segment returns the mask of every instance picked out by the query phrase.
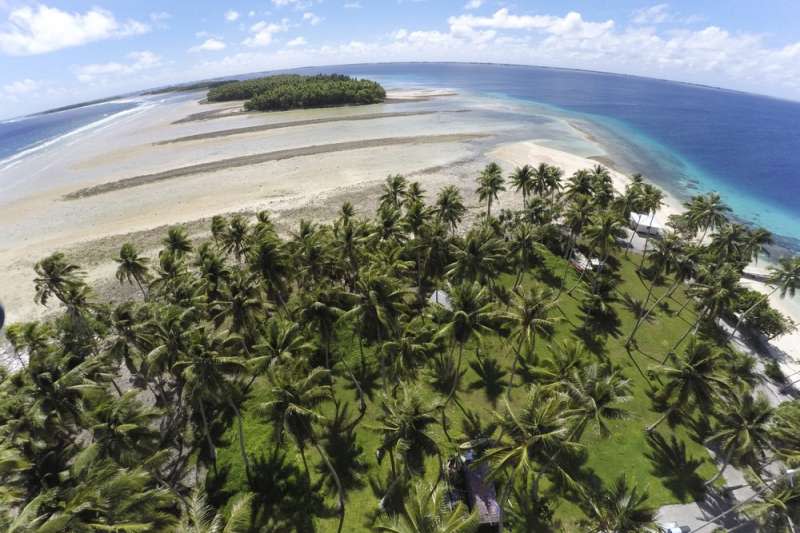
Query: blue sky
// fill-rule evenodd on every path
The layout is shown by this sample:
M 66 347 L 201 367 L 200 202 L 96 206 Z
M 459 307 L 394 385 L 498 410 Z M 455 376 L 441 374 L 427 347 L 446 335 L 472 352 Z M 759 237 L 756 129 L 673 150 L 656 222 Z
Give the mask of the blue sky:
M 599 2 L 459 0 L 264 0 L 256 2 L 192 2 L 112 1 L 0 0 L 0 117 L 14 116 L 65 104 L 171 83 L 276 68 L 361 62 L 421 60 L 490 61 L 602 70 L 707 84 L 800 100 L 800 3 L 796 0 L 753 0 L 645 2 L 626 0 Z

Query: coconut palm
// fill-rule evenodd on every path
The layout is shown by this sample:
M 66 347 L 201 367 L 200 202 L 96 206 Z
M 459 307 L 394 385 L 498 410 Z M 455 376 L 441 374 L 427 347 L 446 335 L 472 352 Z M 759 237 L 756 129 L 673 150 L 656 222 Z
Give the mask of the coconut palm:
M 695 233 L 702 228 L 702 233 L 698 241 L 702 243 L 708 231 L 721 226 L 727 222 L 727 214 L 731 211 L 729 207 L 723 203 L 719 194 L 715 193 L 709 193 L 703 196 L 695 196 L 683 205 L 687 209 L 686 217 L 690 227 L 694 229 Z
M 440 452 L 432 428 L 436 423 L 436 418 L 432 413 L 436 406 L 432 409 L 424 404 L 420 391 L 403 383 L 398 399 L 385 394 L 381 402 L 381 412 L 377 418 L 378 424 L 370 427 L 382 438 L 377 453 L 380 461 L 384 454 L 388 454 L 393 478 L 398 476 L 396 460 L 398 455 L 400 459 L 407 474 L 421 474 L 425 456 L 438 456 Z
M 537 335 L 550 336 L 558 319 L 550 315 L 557 304 L 557 300 L 554 301 L 552 293 L 550 289 L 537 284 L 525 290 L 517 290 L 508 314 L 507 319 L 511 322 L 513 329 L 510 339 L 515 352 L 507 394 L 510 399 L 517 364 L 523 353 L 530 354 L 530 357 L 535 358 Z
M 246 533 L 250 530 L 252 493 L 241 493 L 231 502 L 229 514 L 217 513 L 207 503 L 204 486 L 197 486 L 192 492 L 191 496 L 186 504 L 182 509 L 181 518 L 177 528 L 177 533 Z
M 450 305 L 444 325 L 437 334 L 437 337 L 450 340 L 450 353 L 458 346 L 458 357 L 456 367 L 456 375 L 460 375 L 464 346 L 473 339 L 479 347 L 482 336 L 493 331 L 489 326 L 490 321 L 493 317 L 493 313 L 486 289 L 475 282 L 469 283 L 464 282 L 458 285 L 449 285 L 446 291 Z M 446 398 L 444 403 L 445 407 L 453 397 L 459 380 L 454 380 L 451 389 Z
M 342 530 L 345 514 L 345 500 L 341 481 L 327 454 L 321 445 L 314 429 L 314 424 L 325 419 L 319 410 L 322 403 L 333 398 L 330 386 L 325 384 L 330 378 L 328 369 L 319 368 L 307 369 L 303 361 L 295 361 L 290 364 L 278 365 L 270 375 L 270 393 L 271 399 L 258 405 L 255 410 L 272 422 L 275 427 L 277 437 L 281 443 L 286 433 L 290 435 L 299 449 L 308 482 L 312 484 L 305 454 L 306 445 L 310 442 L 322 459 L 335 483 L 338 493 L 338 509 L 339 517 L 338 532 Z
M 494 278 L 504 269 L 507 253 L 501 240 L 493 236 L 487 228 L 472 229 L 462 241 L 452 246 L 453 262 L 450 266 L 447 273 L 448 277 L 458 282 L 479 282 L 483 284 L 493 285 Z
M 423 481 L 419 481 L 415 486 L 413 492 L 405 499 L 402 512 L 393 522 L 376 525 L 376 530 L 391 533 L 473 533 L 477 531 L 479 524 L 477 513 L 470 513 L 463 503 L 459 502 L 451 509 L 444 510 L 448 504 L 445 500 L 442 489 L 438 487 L 430 487 Z
M 706 484 L 711 485 L 720 478 L 731 461 L 735 459 L 752 463 L 764 459 L 764 451 L 770 446 L 769 425 L 773 410 L 768 400 L 762 393 L 755 397 L 749 394 L 740 394 L 732 391 L 725 395 L 725 401 L 719 403 L 715 414 L 717 429 L 706 440 L 707 444 L 717 445 L 722 455 L 722 462 L 718 471 Z
M 435 210 L 438 220 L 448 225 L 453 233 L 458 225 L 461 221 L 466 211 L 460 191 L 453 185 L 448 185 L 441 189 L 437 196 Z
M 66 294 L 70 286 L 81 283 L 82 272 L 78 266 L 69 262 L 63 253 L 57 252 L 38 262 L 34 267 L 36 275 L 34 282 L 36 292 L 35 301 L 45 306 L 52 296 L 66 305 Z
M 624 377 L 619 369 L 596 363 L 592 363 L 588 366 L 573 368 L 570 378 L 563 383 L 564 389 L 571 399 L 572 413 L 576 422 L 571 438 L 579 441 L 587 426 L 591 424 L 595 424 L 601 437 L 608 437 L 611 433 L 607 421 L 625 418 L 629 413 L 619 405 L 631 399 L 631 382 Z
M 478 184 L 477 193 L 481 202 L 485 202 L 487 206 L 486 214 L 489 218 L 491 215 L 491 208 L 499 193 L 506 190 L 504 185 L 504 181 L 501 168 L 495 163 L 489 163 L 483 170 L 478 178 Z
M 552 183 L 553 181 L 551 175 L 553 174 L 552 167 L 544 163 L 540 163 L 533 171 L 531 190 L 537 195 L 543 198 L 551 189 Z
M 764 303 L 770 297 L 780 290 L 780 297 L 785 298 L 787 294 L 793 298 L 800 285 L 800 258 L 784 258 L 780 259 L 777 266 L 770 268 L 770 272 L 768 280 L 768 284 L 773 285 L 772 290 L 766 294 L 749 308 L 739 315 L 737 322 L 733 330 L 729 335 L 729 339 L 733 337 L 738 330 L 742 323 L 753 310 Z
M 556 454 L 561 447 L 575 448 L 576 444 L 567 440 L 571 419 L 568 396 L 551 386 L 531 385 L 524 401 L 520 408 L 512 408 L 506 400 L 504 411 L 497 415 L 503 437 L 486 455 L 486 459 L 492 466 L 491 475 L 496 478 L 505 472 L 506 480 L 498 501 L 502 507 L 510 495 L 509 489 L 514 481 L 532 473 L 538 463 L 543 470 L 550 467 L 548 459 Z
M 287 288 L 287 279 L 290 273 L 290 264 L 288 256 L 281 241 L 275 236 L 267 233 L 259 236 L 258 241 L 249 249 L 248 260 L 250 269 L 253 273 L 258 274 L 270 298 L 279 303 L 281 307 L 285 307 L 285 295 Z
M 114 260 L 119 264 L 116 273 L 116 277 L 121 284 L 126 280 L 131 284 L 135 281 L 142 294 L 143 298 L 148 298 L 143 286 L 147 282 L 149 275 L 147 267 L 148 258 L 139 256 L 135 247 L 131 243 L 126 243 L 121 246 L 119 257 Z
M 718 227 L 717 231 L 713 236 L 708 246 L 708 252 L 718 266 L 727 264 L 734 265 L 741 269 L 749 260 L 749 256 L 750 252 L 746 248 L 748 244 L 748 231 L 742 224 L 726 223 Z
M 666 405 L 665 413 L 645 430 L 651 432 L 670 416 L 678 412 L 686 412 L 687 409 L 696 408 L 706 412 L 720 394 L 729 390 L 728 380 L 719 373 L 722 355 L 710 344 L 692 337 L 682 357 L 670 352 L 668 358 L 671 364 L 661 365 L 652 370 L 655 375 L 664 380 L 663 385 L 656 397 L 658 402 Z
M 174 227 L 169 229 L 166 237 L 162 240 L 165 250 L 180 258 L 192 251 L 192 244 L 184 227 Z
M 623 474 L 616 479 L 611 487 L 602 489 L 595 494 L 587 494 L 584 499 L 588 518 L 583 524 L 587 531 L 594 533 L 648 533 L 654 530 L 656 510 L 647 506 L 648 494 L 629 482 Z
M 764 480 L 755 475 L 748 476 L 758 498 L 744 506 L 743 511 L 749 517 L 753 517 L 760 531 L 766 531 L 778 533 L 795 533 L 800 522 L 800 484 L 794 479 L 784 473 L 777 479 L 768 479 Z
M 559 384 L 567 382 L 573 374 L 574 370 L 580 368 L 586 364 L 589 358 L 589 355 L 584 344 L 576 340 L 560 340 L 549 346 L 551 357 L 544 360 L 541 365 L 535 369 L 536 378 L 544 384 Z
M 533 183 L 534 170 L 531 166 L 526 164 L 521 167 L 516 167 L 509 177 L 509 183 L 513 186 L 515 191 L 522 192 L 523 204 L 527 203 L 528 197 L 532 191 Z
M 579 196 L 591 196 L 592 192 L 592 177 L 591 172 L 585 169 L 577 170 L 569 179 L 566 189 L 566 197 L 571 200 L 573 200 Z
M 225 376 L 230 375 L 237 375 L 245 369 L 245 362 L 243 358 L 230 354 L 231 348 L 225 337 L 206 327 L 201 327 L 189 332 L 185 357 L 172 365 L 172 371 L 181 376 L 185 383 L 183 391 L 187 398 L 187 403 L 198 409 L 212 460 L 216 469 L 216 451 L 210 436 L 206 406 L 208 402 L 227 403 L 236 415 L 238 426 L 240 452 L 248 481 L 252 484 L 250 465 L 245 443 L 242 416 L 234 401 L 235 392 L 232 384 Z
M 308 300 L 302 306 L 300 312 L 300 320 L 304 323 L 310 325 L 316 332 L 325 351 L 326 368 L 330 368 L 331 346 L 336 336 L 336 324 L 345 311 L 338 306 L 337 295 L 333 290 L 322 290 L 312 294 Z
M 639 206 L 645 214 L 650 214 L 650 219 L 649 226 L 652 226 L 655 215 L 659 209 L 663 206 L 663 202 L 665 195 L 660 189 L 650 184 L 643 184 Z M 645 238 L 645 242 L 639 266 L 641 268 L 647 255 L 649 241 L 651 234 L 648 232 Z
M 380 198 L 381 207 L 390 207 L 395 210 L 400 210 L 406 196 L 408 185 L 406 178 L 399 174 L 397 175 L 391 175 L 387 177 L 382 188 L 382 194 Z
M 584 234 L 587 239 L 590 246 L 593 250 L 601 259 L 598 270 L 601 274 L 606 266 L 611 251 L 619 247 L 619 240 L 624 238 L 626 234 L 624 228 L 624 224 L 619 218 L 617 214 L 609 210 L 604 210 L 594 215 L 590 220 L 589 226 L 584 230 Z M 592 283 L 595 291 L 596 289 L 596 283 Z M 598 276 L 595 276 L 595 282 Z
M 248 251 L 250 242 L 251 230 L 248 220 L 242 214 L 234 214 L 231 218 L 225 230 L 221 233 L 220 240 L 224 251 L 228 256 L 233 255 L 240 264 Z

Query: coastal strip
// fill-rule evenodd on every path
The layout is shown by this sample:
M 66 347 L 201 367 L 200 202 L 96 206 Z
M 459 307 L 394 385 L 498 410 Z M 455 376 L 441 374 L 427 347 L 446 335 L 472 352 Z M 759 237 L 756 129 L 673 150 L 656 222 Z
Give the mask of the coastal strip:
M 162 145 L 200 140 L 260 132 L 278 129 L 322 124 L 334 122 L 347 122 L 373 120 L 381 119 L 430 115 L 440 113 L 460 113 L 465 112 L 469 110 L 446 110 L 444 111 L 428 111 L 379 113 L 310 119 L 284 122 L 237 128 L 201 133 L 157 142 L 153 145 Z
M 427 144 L 461 142 L 487 137 L 489 134 L 463 133 L 407 137 L 394 137 L 362 140 L 301 147 L 236 157 L 192 165 L 155 173 L 126 178 L 81 189 L 64 195 L 63 200 L 74 200 L 103 194 L 115 191 L 197 174 L 205 173 L 293 158 L 352 150 L 414 144 Z

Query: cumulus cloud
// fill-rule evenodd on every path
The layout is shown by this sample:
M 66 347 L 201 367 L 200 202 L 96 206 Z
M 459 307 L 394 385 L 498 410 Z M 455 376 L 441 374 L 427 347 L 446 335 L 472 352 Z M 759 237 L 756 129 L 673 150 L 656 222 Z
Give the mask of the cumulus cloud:
M 307 42 L 304 37 L 300 36 L 297 37 L 287 42 L 286 45 L 289 47 L 297 47 L 304 46 L 308 43 Z
M 226 48 L 226 44 L 224 41 L 214 38 L 209 38 L 199 45 L 193 47 L 188 50 L 191 52 L 216 51 L 224 50 Z
M 26 79 L 18 80 L 2 86 L 2 89 L 5 94 L 11 96 L 16 96 L 27 95 L 35 92 L 41 88 L 41 83 L 27 77 Z
M 379 61 L 483 61 L 580 68 L 650 76 L 800 98 L 800 41 L 771 46 L 763 35 L 730 31 L 714 25 L 696 28 L 634 23 L 632 19 L 623 21 L 589 19 L 577 12 L 556 15 L 545 13 L 523 13 L 510 9 L 501 9 L 486 16 L 468 13 L 450 17 L 445 28 L 404 27 L 398 29 L 375 41 L 348 41 L 315 47 L 301 46 L 235 54 L 199 65 L 196 73 L 204 77 L 231 74 L 262 69 L 295 67 L 311 64 L 334 64 Z M 684 16 L 671 14 L 670 23 L 687 21 Z
M 483 4 L 483 0 L 471 0 L 465 4 L 464 9 L 468 10 L 472 10 L 480 8 Z
M 135 20 L 118 21 L 111 12 L 100 8 L 93 8 L 84 13 L 71 13 L 41 4 L 34 7 L 26 6 L 15 9 L 10 12 L 5 30 L 0 30 L 0 51 L 9 55 L 28 55 L 41 54 L 69 47 L 79 46 L 91 42 L 112 38 L 119 38 L 149 32 L 149 26 Z
M 280 7 L 292 6 L 294 9 L 301 10 L 307 9 L 315 3 L 311 0 L 272 0 L 272 2 L 275 6 Z
M 662 23 L 668 20 L 670 16 L 668 9 L 669 8 L 668 4 L 663 3 L 652 6 L 635 10 L 632 15 L 632 21 L 637 24 L 657 24 Z
M 268 46 L 272 43 L 274 34 L 287 31 L 288 29 L 288 22 L 285 18 L 280 24 L 272 23 L 261 21 L 251 26 L 250 30 L 251 36 L 242 41 L 242 44 L 249 47 L 264 47 Z
M 322 18 L 318 16 L 312 12 L 305 12 L 303 15 L 303 20 L 307 21 L 308 22 L 313 26 L 319 25 L 322 21 Z
M 127 55 L 128 62 L 110 62 L 106 63 L 85 65 L 78 68 L 76 74 L 79 80 L 84 83 L 91 83 L 103 81 L 107 78 L 112 77 L 128 76 L 139 73 L 145 70 L 156 68 L 162 65 L 162 59 L 156 54 L 150 51 L 137 51 Z
M 234 10 L 229 10 L 225 12 L 224 16 L 226 21 L 230 22 L 234 22 L 240 18 L 240 13 Z
M 354 1 L 344 2 L 343 7 L 346 9 L 359 9 L 362 7 L 361 3 L 357 0 Z

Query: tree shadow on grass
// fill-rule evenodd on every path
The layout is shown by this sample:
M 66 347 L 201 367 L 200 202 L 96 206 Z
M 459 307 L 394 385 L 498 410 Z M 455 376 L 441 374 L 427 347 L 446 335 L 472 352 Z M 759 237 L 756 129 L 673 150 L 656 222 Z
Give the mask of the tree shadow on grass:
M 351 365 L 351 369 L 366 397 L 371 401 L 374 399 L 375 391 L 381 387 L 380 380 L 380 371 L 376 364 L 372 363 L 368 363 L 364 368 L 359 364 Z M 342 377 L 345 379 L 345 388 L 354 392 L 356 400 L 358 397 L 358 392 L 355 385 L 349 375 L 346 375 Z
M 339 477 L 344 491 L 363 488 L 365 483 L 362 477 L 368 470 L 368 466 L 363 459 L 363 448 L 358 444 L 353 426 L 354 419 L 349 414 L 349 404 L 336 404 L 336 410 L 333 416 L 326 422 L 323 437 L 323 447 Z M 335 482 L 326 465 L 322 463 L 315 467 L 322 479 L 328 494 L 334 494 L 336 490 Z
M 477 380 L 469 384 L 469 390 L 483 390 L 487 398 L 494 408 L 497 404 L 497 400 L 509 384 L 505 377 L 509 374 L 499 363 L 494 357 L 485 356 L 469 362 L 469 365 L 478 376 Z
M 552 484 L 550 491 L 553 495 L 558 495 L 568 500 L 575 502 L 581 501 L 583 495 L 577 488 L 590 493 L 602 489 L 603 481 L 592 468 L 586 466 L 589 454 L 586 448 L 561 452 L 558 461 L 558 469 L 554 468 L 547 475 Z
M 319 493 L 319 486 L 309 486 L 304 471 L 293 463 L 287 460 L 286 453 L 276 446 L 267 454 L 263 454 L 252 461 L 252 473 L 253 485 L 251 489 L 254 494 L 252 520 L 253 530 L 283 530 L 284 526 L 289 530 L 301 532 L 315 532 L 313 519 L 314 515 L 323 516 L 334 516 L 336 511 L 325 507 L 324 502 Z M 275 517 L 281 517 L 281 523 L 275 523 Z
M 653 463 L 651 473 L 659 478 L 665 486 L 681 501 L 687 501 L 687 495 L 691 500 L 700 501 L 705 495 L 704 481 L 696 471 L 703 464 L 703 460 L 693 457 L 688 457 L 686 449 L 686 444 L 671 434 L 669 442 L 659 432 L 653 432 L 646 437 L 651 450 L 646 453 L 646 457 Z

